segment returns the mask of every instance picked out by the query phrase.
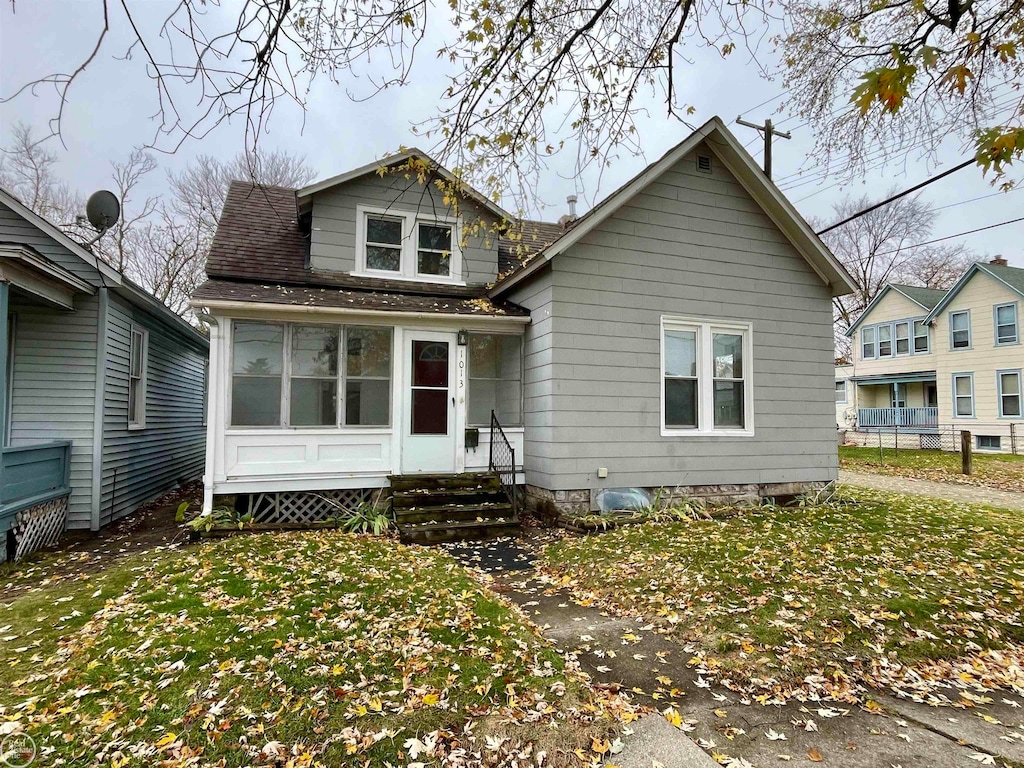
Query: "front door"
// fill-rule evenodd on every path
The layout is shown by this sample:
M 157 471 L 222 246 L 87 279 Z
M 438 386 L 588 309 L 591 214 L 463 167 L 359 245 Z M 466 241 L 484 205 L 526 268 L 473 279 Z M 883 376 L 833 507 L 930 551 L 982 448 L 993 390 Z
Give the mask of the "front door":
M 402 472 L 407 473 L 449 473 L 455 471 L 455 391 L 453 385 L 455 379 L 456 337 L 454 333 L 432 332 L 407 332 L 404 347 L 405 365 L 405 406 L 403 410 L 402 443 Z

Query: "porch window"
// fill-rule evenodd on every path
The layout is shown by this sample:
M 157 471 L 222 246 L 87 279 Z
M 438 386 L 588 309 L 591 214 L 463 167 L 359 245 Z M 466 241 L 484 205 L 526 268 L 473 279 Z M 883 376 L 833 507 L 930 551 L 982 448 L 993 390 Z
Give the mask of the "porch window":
M 469 364 L 469 393 L 467 418 L 469 426 L 484 427 L 490 425 L 490 415 L 493 410 L 502 426 L 522 426 L 522 337 L 518 335 L 498 334 L 470 334 L 468 350 Z
M 1018 343 L 1017 305 L 1015 302 L 996 306 L 994 312 L 996 331 L 996 345 L 1013 344 Z
M 874 327 L 866 327 L 861 330 L 862 340 L 862 359 L 872 359 L 876 357 L 876 332 Z
M 963 349 L 971 347 L 970 330 L 970 316 L 969 311 L 950 312 L 949 318 L 951 337 L 951 349 Z
M 129 360 L 128 403 L 128 428 L 145 428 L 146 416 L 146 371 L 148 360 L 148 332 L 144 329 L 132 326 L 130 334 Z
M 348 327 L 345 332 L 346 342 L 345 424 L 349 426 L 387 426 L 390 422 L 391 384 L 392 363 L 391 358 L 392 333 L 390 328 Z
M 929 329 L 923 320 L 915 320 L 913 325 L 914 327 L 914 353 L 925 353 L 929 352 Z
M 245 322 L 236 322 L 233 326 L 233 344 L 231 424 L 235 426 L 279 426 L 281 422 L 281 406 L 284 336 L 285 327 L 281 325 Z
M 292 326 L 291 331 L 290 406 L 290 426 L 334 426 L 337 422 L 337 407 L 338 339 L 339 329 L 313 326 Z
M 673 318 L 663 318 L 662 349 L 662 435 L 705 434 L 752 434 L 751 391 L 751 329 L 749 324 L 719 324 L 712 321 L 691 321 Z
M 974 405 L 973 374 L 965 373 L 963 374 L 953 374 L 954 408 L 954 416 L 968 418 L 974 416 Z
M 888 357 L 892 356 L 892 325 L 883 325 L 877 327 L 878 337 L 878 357 Z
M 1021 371 L 1001 371 L 997 373 L 999 394 L 999 411 L 1000 417 L 1021 417 Z
M 839 403 L 847 403 L 847 381 L 835 381 L 835 400 Z
M 895 326 L 896 355 L 905 355 L 910 353 L 910 327 L 909 322 L 897 322 Z

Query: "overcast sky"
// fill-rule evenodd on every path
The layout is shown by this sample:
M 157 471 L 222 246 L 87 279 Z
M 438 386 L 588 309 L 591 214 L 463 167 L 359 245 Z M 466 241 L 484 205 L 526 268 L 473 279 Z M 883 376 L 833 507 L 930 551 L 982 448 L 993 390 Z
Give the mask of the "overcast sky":
M 772 115 L 782 130 L 794 129 L 792 141 L 776 141 L 775 178 L 805 216 L 832 221 L 831 206 L 849 192 L 881 200 L 892 186 L 905 188 L 961 161 L 967 148 L 951 138 L 940 152 L 938 167 L 904 156 L 852 183 L 838 185 L 814 172 L 813 136 L 801 120 L 771 111 L 787 104 L 784 95 L 757 109 L 753 108 L 783 93 L 781 84 L 764 79 L 749 57 L 739 52 L 724 60 L 713 51 L 687 50 L 693 64 L 681 63 L 680 99 L 696 106 L 695 125 L 719 114 L 760 159 L 760 141 L 752 130 L 732 124 L 738 114 L 756 123 Z M 442 69 L 431 59 L 429 43 L 409 87 L 391 90 L 363 103 L 350 100 L 345 91 L 366 92 L 366 79 L 336 85 L 322 79 L 313 84 L 306 111 L 282 103 L 275 109 L 268 134 L 260 140 L 263 147 L 282 147 L 303 155 L 323 179 L 374 160 L 403 145 L 424 144 L 411 133 L 410 125 L 429 117 L 444 84 Z M 119 59 L 127 47 L 126 24 L 113 3 L 109 42 L 72 92 L 64 116 L 64 148 L 54 141 L 50 145 L 60 156 L 59 173 L 73 187 L 84 193 L 109 186 L 110 161 L 124 159 L 132 147 L 150 142 L 157 126 L 152 117 L 157 107 L 155 90 L 138 55 L 127 61 Z M 0 95 L 6 97 L 28 80 L 53 71 L 69 71 L 86 56 L 101 26 L 100 3 L 83 0 L 35 0 L 0 4 Z M 592 172 L 579 179 L 572 178 L 569 158 L 555 165 L 540 183 L 542 217 L 554 220 L 565 211 L 565 195 L 581 192 L 581 213 L 685 137 L 689 129 L 664 115 L 664 107 L 652 98 L 650 115 L 638 124 L 645 158 L 623 155 L 599 178 Z M 942 209 L 932 236 L 938 238 L 1021 216 L 1024 196 L 999 194 L 975 169 L 967 169 L 926 188 L 925 198 Z M 52 91 L 45 88 L 0 105 L 0 144 L 8 144 L 12 125 L 22 120 L 42 135 L 57 106 Z M 224 125 L 200 141 L 190 141 L 174 154 L 157 156 L 163 170 L 179 169 L 198 153 L 229 157 L 243 148 L 244 127 L 238 122 Z M 1002 254 L 1017 266 L 1024 266 L 1021 243 L 1024 224 L 1013 224 L 962 239 L 981 256 Z M 156 25 L 175 3 L 151 0 L 134 3 L 143 24 Z M 148 180 L 147 194 L 162 193 L 162 172 Z M 774 61 L 767 46 L 759 58 L 769 69 Z M 785 178 L 803 166 L 813 169 L 802 177 Z

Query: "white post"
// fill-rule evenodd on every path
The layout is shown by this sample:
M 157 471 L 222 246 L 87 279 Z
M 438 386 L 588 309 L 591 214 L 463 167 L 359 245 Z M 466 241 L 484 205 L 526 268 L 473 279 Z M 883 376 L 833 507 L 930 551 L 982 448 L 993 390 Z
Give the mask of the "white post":
M 221 405 L 223 401 L 221 393 L 225 379 L 221 357 L 222 336 L 220 324 L 213 317 L 203 317 L 210 330 L 209 372 L 207 406 L 207 428 L 205 469 L 203 478 L 204 488 L 202 512 L 206 514 L 213 509 L 214 479 L 217 451 L 217 445 L 223 417 Z

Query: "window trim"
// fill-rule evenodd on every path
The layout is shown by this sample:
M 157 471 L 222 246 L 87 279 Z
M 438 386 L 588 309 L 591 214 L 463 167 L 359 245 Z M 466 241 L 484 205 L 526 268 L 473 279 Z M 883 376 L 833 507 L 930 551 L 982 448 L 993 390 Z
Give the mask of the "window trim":
M 232 318 L 230 326 L 230 335 L 228 339 L 227 392 L 224 418 L 226 430 L 244 432 L 260 431 L 281 432 L 324 432 L 365 434 L 370 432 L 393 433 L 395 417 L 394 397 L 395 393 L 395 326 L 369 323 L 324 323 L 243 318 Z M 244 425 L 232 423 L 235 337 L 235 329 L 239 323 L 278 326 L 283 327 L 282 346 L 281 397 L 279 407 L 279 423 L 275 425 Z M 336 419 L 334 425 L 291 425 L 291 377 L 292 327 L 321 327 L 333 329 L 338 333 L 339 343 L 338 369 L 334 379 L 337 383 L 336 398 Z M 350 425 L 345 423 L 345 411 L 348 376 L 347 371 L 347 332 L 348 328 L 362 328 L 383 329 L 389 331 L 391 343 L 390 370 L 388 380 L 390 384 L 390 395 L 388 403 L 389 415 L 387 424 L 367 425 Z M 384 377 L 352 377 L 357 380 L 384 380 Z M 318 377 L 300 376 L 296 378 L 321 380 L 331 377 Z
M 889 358 L 895 357 L 894 323 L 890 322 L 876 325 L 877 353 L 878 359 Z M 889 345 L 889 353 L 883 355 L 882 350 L 882 344 L 881 333 L 882 329 L 887 329 L 889 337 L 887 341 Z
M 462 223 L 460 217 L 443 215 L 423 215 L 414 211 L 363 205 L 356 205 L 356 232 L 354 276 L 400 280 L 410 282 L 437 283 L 455 285 L 467 285 L 462 279 L 463 259 L 461 238 L 462 234 Z M 400 267 L 397 272 L 393 271 L 369 269 L 366 265 L 367 253 L 367 218 L 370 214 L 402 220 L 402 237 L 400 246 Z M 450 256 L 450 275 L 444 276 L 418 273 L 418 224 L 452 226 L 452 244 Z
M 976 418 L 976 404 L 975 399 L 974 376 L 974 372 L 955 372 L 951 374 L 951 386 L 952 410 L 953 418 L 958 419 L 972 419 Z M 963 377 L 969 378 L 971 385 L 971 391 L 970 395 L 971 403 L 971 413 L 967 415 L 962 415 L 958 412 L 956 386 L 956 380 Z
M 148 362 L 149 330 L 132 322 L 129 333 L 128 370 L 129 406 L 127 416 L 127 429 L 132 430 L 142 430 L 146 428 L 148 382 Z M 142 350 L 141 359 L 141 369 L 139 379 L 139 391 L 136 398 L 136 412 L 132 413 L 130 406 L 130 393 L 132 385 L 131 360 L 136 337 L 141 339 Z M 141 407 L 141 416 L 138 412 Z
M 843 387 L 842 394 L 842 399 L 837 398 L 835 402 L 838 404 L 844 404 L 848 403 L 849 393 L 848 381 L 845 379 L 840 380 L 836 380 L 836 392 L 838 395 L 840 383 Z
M 966 309 L 962 310 L 954 310 L 947 313 L 947 322 L 949 326 L 949 347 L 950 351 L 961 351 L 973 349 L 973 338 L 971 314 L 971 309 Z M 954 340 L 953 316 L 963 314 L 967 316 L 967 329 L 966 327 L 968 341 L 966 346 L 962 347 L 954 347 Z
M 975 446 L 977 450 L 992 451 L 1001 451 L 1001 435 L 975 435 Z M 998 445 L 994 447 L 981 445 L 982 439 L 993 439 L 997 441 Z
M 861 360 L 878 360 L 877 347 L 878 334 L 876 325 L 869 325 L 871 326 L 866 326 L 861 329 L 861 335 L 860 339 L 861 343 Z M 866 343 L 864 339 L 864 335 L 867 331 L 871 331 L 872 336 L 871 345 L 871 356 L 864 356 L 864 350 Z
M 911 320 L 911 327 L 912 337 L 911 354 L 913 355 L 930 353 L 930 327 L 927 323 L 924 318 Z M 924 350 L 917 350 L 917 340 L 922 337 L 925 341 L 925 346 Z M 923 336 L 917 334 L 916 330 L 919 322 L 924 330 Z
M 1018 304 L 1017 300 L 1010 302 L 1003 302 L 993 306 L 993 335 L 994 345 L 998 347 L 1011 346 L 1020 344 L 1020 330 Z M 1006 341 L 1000 341 L 999 334 L 998 309 L 1005 307 L 1012 307 L 1014 315 L 1014 339 Z
M 662 437 L 753 437 L 755 433 L 755 419 L 753 389 L 753 323 L 662 315 L 660 324 L 659 349 L 660 359 L 658 384 L 660 392 L 660 428 Z M 697 428 L 666 427 L 665 368 L 665 334 L 667 330 L 697 331 Z M 741 428 L 714 428 L 713 333 L 724 332 L 739 333 L 742 337 L 744 403 L 744 416 L 745 426 Z
M 893 322 L 892 340 L 893 338 L 893 357 L 911 356 L 912 352 L 912 320 L 901 320 Z M 906 340 L 907 351 L 900 353 L 899 346 L 900 339 L 898 333 L 899 326 L 906 326 Z
M 1024 419 L 1024 377 L 1021 369 L 1001 369 L 996 371 L 996 384 L 997 402 L 999 418 L 1020 420 Z M 1002 377 L 1007 374 L 1012 374 L 1017 376 L 1017 384 L 1018 388 L 1016 393 L 1005 393 L 1005 396 L 1017 396 L 1018 400 L 1019 410 L 1018 414 L 1012 414 L 1008 415 L 1004 413 L 1003 403 L 1004 393 L 1002 389 Z

